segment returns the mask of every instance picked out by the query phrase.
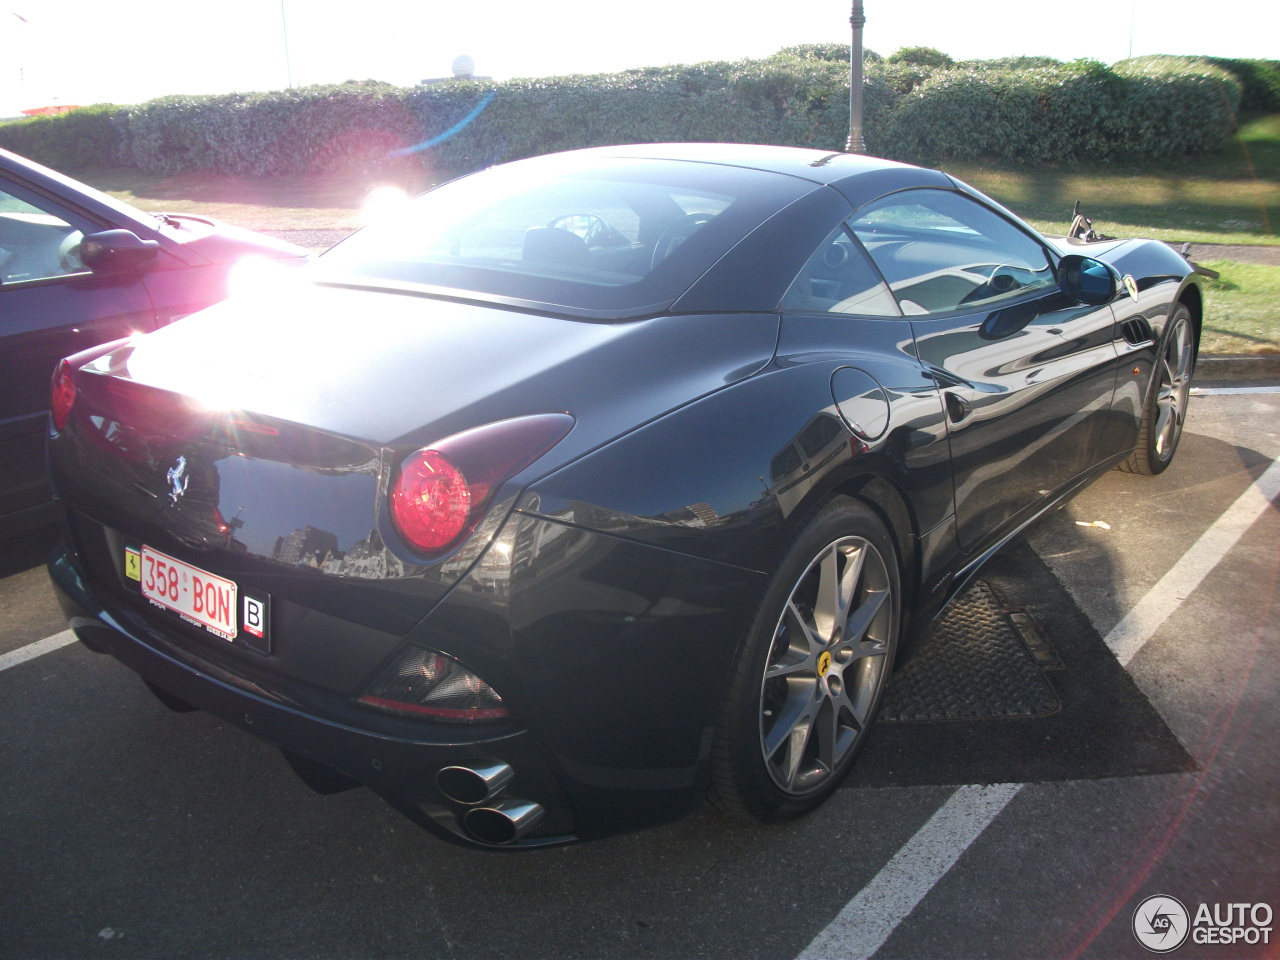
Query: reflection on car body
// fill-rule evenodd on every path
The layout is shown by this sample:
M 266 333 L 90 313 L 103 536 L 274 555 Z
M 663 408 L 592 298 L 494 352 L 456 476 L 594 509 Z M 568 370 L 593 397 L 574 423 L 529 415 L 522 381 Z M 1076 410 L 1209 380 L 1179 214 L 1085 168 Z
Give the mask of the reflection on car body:
M 41 166 L 0 149 L 0 379 L 0 531 L 12 532 L 55 518 L 45 474 L 43 448 L 49 404 L 49 382 L 59 358 L 139 332 L 149 331 L 224 298 L 229 269 L 244 256 L 301 262 L 306 252 L 292 245 L 203 218 L 172 214 L 152 216 Z

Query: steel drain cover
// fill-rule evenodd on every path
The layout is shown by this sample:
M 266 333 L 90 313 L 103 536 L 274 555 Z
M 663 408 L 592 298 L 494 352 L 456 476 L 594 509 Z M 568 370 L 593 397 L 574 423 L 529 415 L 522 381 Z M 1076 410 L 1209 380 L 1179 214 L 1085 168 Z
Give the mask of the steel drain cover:
M 1011 625 L 999 601 L 986 583 L 979 581 L 953 603 L 944 616 L 933 624 L 915 656 L 889 680 L 879 721 L 892 722 L 1041 717 L 1057 712 L 1062 704 L 1047 678 Z

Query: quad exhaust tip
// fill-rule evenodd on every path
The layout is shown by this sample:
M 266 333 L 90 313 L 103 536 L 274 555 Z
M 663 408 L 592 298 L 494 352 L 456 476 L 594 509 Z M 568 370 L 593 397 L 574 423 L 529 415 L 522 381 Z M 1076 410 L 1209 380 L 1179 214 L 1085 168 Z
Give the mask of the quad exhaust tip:
M 510 765 L 501 761 L 473 761 L 440 768 L 436 775 L 436 784 L 441 793 L 450 800 L 463 805 L 474 806 L 488 803 L 500 795 L 513 780 L 515 773 Z
M 545 817 L 545 809 L 537 803 L 517 798 L 508 798 L 490 806 L 469 810 L 464 817 L 465 828 L 476 839 L 488 844 L 505 845 L 515 842 L 539 825 Z

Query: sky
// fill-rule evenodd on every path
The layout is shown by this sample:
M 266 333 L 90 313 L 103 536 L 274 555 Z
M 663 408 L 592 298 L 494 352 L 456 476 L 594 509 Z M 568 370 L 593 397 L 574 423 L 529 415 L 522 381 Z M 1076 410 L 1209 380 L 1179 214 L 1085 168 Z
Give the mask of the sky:
M 474 59 L 476 74 L 500 79 L 606 72 L 635 67 L 763 57 L 793 43 L 849 42 L 850 0 L 793 0 L 789 2 L 654 0 L 624 5 L 583 0 L 271 0 L 0 0 L 0 118 L 44 103 L 140 102 L 157 96 L 259 90 L 369 78 L 407 86 L 425 78 L 450 76 L 453 59 L 465 53 Z M 1079 14 L 1064 16 L 1065 4 L 1022 0 L 865 0 L 865 46 L 886 55 L 903 46 L 933 46 L 961 60 L 1037 53 L 1067 60 L 1086 57 L 1110 63 L 1133 54 L 1172 53 L 1280 59 L 1280 4 L 1272 0 L 1120 0 L 1108 5 L 1078 3 Z

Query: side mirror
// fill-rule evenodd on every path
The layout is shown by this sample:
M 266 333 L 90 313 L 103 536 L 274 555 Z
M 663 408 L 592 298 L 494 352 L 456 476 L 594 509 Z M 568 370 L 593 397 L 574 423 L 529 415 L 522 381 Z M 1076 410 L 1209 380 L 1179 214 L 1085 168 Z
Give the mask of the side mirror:
M 1115 270 L 1103 261 L 1072 254 L 1063 257 L 1058 264 L 1059 285 L 1063 293 L 1079 303 L 1098 305 L 1110 303 L 1115 297 L 1119 288 L 1119 277 Z
M 159 247 L 158 241 L 141 239 L 131 231 L 124 229 L 111 229 L 87 235 L 82 239 L 80 247 L 80 258 L 85 267 L 97 273 L 111 274 L 137 271 L 150 265 L 156 258 Z

